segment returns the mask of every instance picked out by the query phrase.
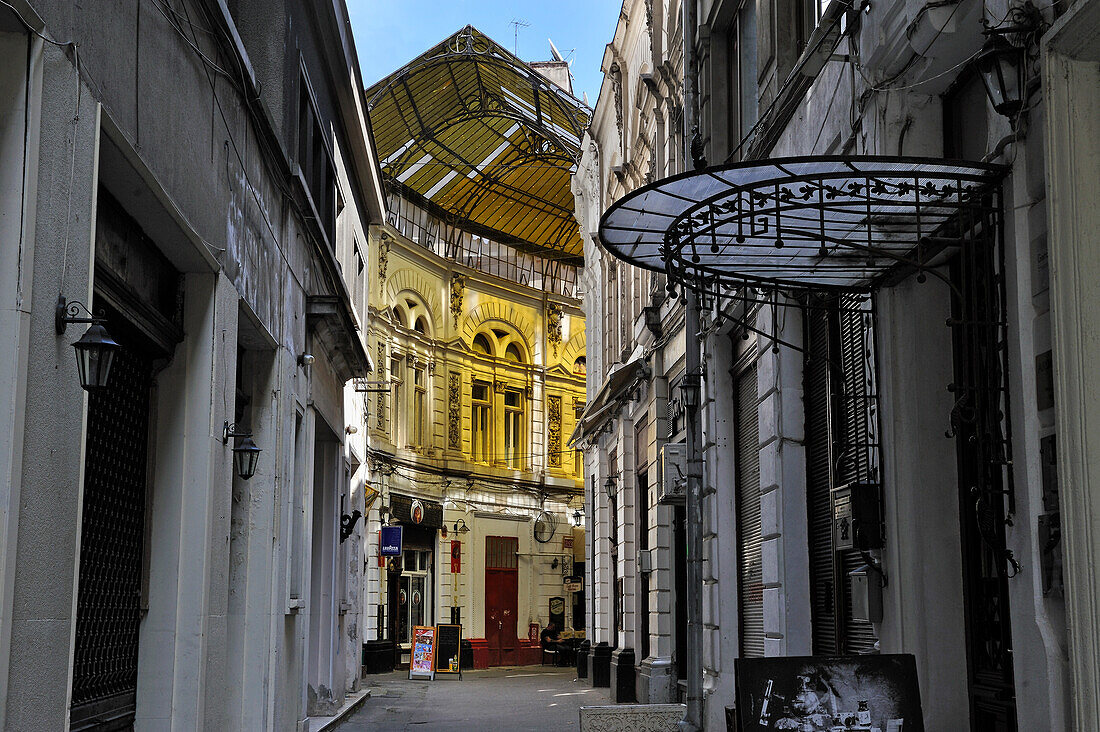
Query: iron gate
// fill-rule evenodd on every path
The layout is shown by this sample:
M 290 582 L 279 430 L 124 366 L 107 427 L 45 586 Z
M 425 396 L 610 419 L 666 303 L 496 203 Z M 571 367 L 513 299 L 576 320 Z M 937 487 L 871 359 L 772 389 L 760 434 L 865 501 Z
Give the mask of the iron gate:
M 111 318 L 109 328 L 123 346 L 115 356 L 107 389 L 89 395 L 74 659 L 70 724 L 72 730 L 115 730 L 132 728 L 135 713 L 145 514 L 149 403 L 152 370 L 151 359 L 136 338 L 127 339 L 118 318 Z
M 951 414 L 950 435 L 955 436 L 958 468 L 971 726 L 973 730 L 1001 732 L 1017 729 L 1009 604 L 1008 581 L 1020 568 L 1005 544 L 1005 528 L 1015 510 L 1011 466 L 1011 440 L 1007 383 L 1007 328 L 999 201 L 993 195 L 981 211 L 969 210 L 959 225 L 959 235 L 964 244 L 950 266 L 954 291 L 951 325 L 953 332 L 955 382 L 948 388 L 957 399 Z

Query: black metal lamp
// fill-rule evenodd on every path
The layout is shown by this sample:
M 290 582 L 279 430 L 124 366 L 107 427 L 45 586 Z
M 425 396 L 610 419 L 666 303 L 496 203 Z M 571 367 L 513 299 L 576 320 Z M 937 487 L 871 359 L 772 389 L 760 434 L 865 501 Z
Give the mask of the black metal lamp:
M 687 373 L 683 378 L 680 385 L 680 389 L 685 409 L 698 409 L 700 401 L 700 378 L 699 374 L 693 373 Z
M 613 475 L 609 475 L 604 484 L 605 492 L 609 499 L 609 500 L 613 500 L 615 497 L 617 480 L 617 476 Z
M 986 43 L 975 62 L 989 98 L 995 110 L 1003 116 L 1014 118 L 1020 111 L 1023 105 L 1024 75 L 1024 49 L 1010 44 L 1001 34 L 993 34 Z
M 1048 26 L 1039 9 L 1029 0 L 1010 7 L 999 25 L 986 28 L 983 32 L 989 39 L 977 57 L 975 63 L 994 109 L 1014 122 L 1024 106 L 1027 89 L 1029 62 L 1038 61 L 1038 40 Z
M 579 527 L 581 526 L 583 521 L 584 515 L 579 508 L 573 512 L 575 513 L 573 515 L 574 526 Z
M 261 449 L 252 441 L 252 432 L 235 432 L 235 426 L 225 421 L 223 427 L 223 444 L 227 444 L 230 437 L 240 439 L 232 449 L 234 454 L 234 467 L 237 474 L 242 480 L 248 480 L 255 474 Z
M 464 519 L 460 519 L 455 522 L 453 531 L 457 534 L 464 534 L 469 532 L 470 530 L 466 525 Z
M 239 477 L 244 480 L 250 479 L 255 473 L 257 466 L 259 455 L 262 449 L 258 448 L 250 436 L 246 436 L 233 448 L 235 469 Z
M 107 385 L 114 356 L 121 347 L 109 334 L 103 325 L 106 320 L 102 315 L 94 316 L 82 303 L 76 302 L 68 303 L 63 295 L 59 295 L 58 301 L 55 311 L 55 327 L 58 335 L 64 334 L 69 323 L 90 323 L 90 327 L 73 345 L 76 352 L 78 372 L 81 387 L 87 391 L 99 390 Z M 87 313 L 89 317 L 80 317 L 81 310 Z

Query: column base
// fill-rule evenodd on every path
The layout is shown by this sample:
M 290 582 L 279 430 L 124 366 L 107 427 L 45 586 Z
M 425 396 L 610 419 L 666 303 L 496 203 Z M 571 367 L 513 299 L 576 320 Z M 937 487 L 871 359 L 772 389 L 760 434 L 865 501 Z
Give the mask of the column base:
M 606 642 L 601 642 L 592 648 L 592 652 L 590 656 L 590 676 L 593 687 L 609 687 L 611 683 L 610 674 L 610 669 L 612 649 Z
M 610 671 L 610 683 L 612 700 L 616 703 L 635 703 L 637 699 L 636 691 L 635 654 L 633 648 L 621 648 L 614 651 L 611 656 Z
M 657 704 L 677 703 L 676 670 L 671 658 L 650 656 L 637 665 L 637 680 L 636 684 L 637 698 L 640 703 Z

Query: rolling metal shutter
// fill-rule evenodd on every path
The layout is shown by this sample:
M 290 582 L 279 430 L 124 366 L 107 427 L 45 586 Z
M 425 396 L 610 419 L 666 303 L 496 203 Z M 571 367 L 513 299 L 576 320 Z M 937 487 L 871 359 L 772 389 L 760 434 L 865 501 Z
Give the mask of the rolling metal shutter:
M 874 364 L 872 314 L 863 301 L 847 295 L 839 300 L 839 346 L 843 388 L 841 411 L 843 443 L 841 459 L 837 461 L 837 486 L 859 481 L 879 482 L 877 452 L 878 446 L 876 399 L 873 368 Z M 866 563 L 857 549 L 837 553 L 839 574 L 843 588 L 843 653 L 867 653 L 873 651 L 877 638 L 872 624 L 852 619 L 851 587 L 847 573 Z
M 738 562 L 741 655 L 745 657 L 762 657 L 764 652 L 763 591 L 761 565 L 761 514 L 759 465 L 757 367 L 755 363 L 736 376 L 736 414 Z
M 879 482 L 876 390 L 874 381 L 873 318 L 866 301 L 845 297 L 828 301 L 813 302 L 806 310 L 806 334 L 807 354 L 804 366 L 804 395 L 806 415 L 808 542 L 813 653 L 822 655 L 872 653 L 877 640 L 873 624 L 853 619 L 849 572 L 866 563 L 858 550 L 834 552 L 832 532 L 833 488 L 855 482 Z
M 805 429 L 807 466 L 808 536 L 812 638 L 813 655 L 834 655 L 840 653 L 840 640 L 837 627 L 836 586 L 837 582 L 832 537 L 832 497 L 831 492 L 832 434 L 830 418 L 830 407 L 832 388 L 830 374 L 830 312 L 822 308 L 814 307 L 806 311 L 806 336 L 807 352 L 804 367 L 804 397 L 806 409 Z
M 109 389 L 89 394 L 83 502 L 70 727 L 74 730 L 119 730 L 132 728 L 136 705 L 139 624 L 141 616 L 141 585 L 144 541 L 149 400 L 152 369 L 149 357 L 123 336 L 119 325 L 112 323 L 111 330 L 124 346 L 116 354 L 111 371 Z

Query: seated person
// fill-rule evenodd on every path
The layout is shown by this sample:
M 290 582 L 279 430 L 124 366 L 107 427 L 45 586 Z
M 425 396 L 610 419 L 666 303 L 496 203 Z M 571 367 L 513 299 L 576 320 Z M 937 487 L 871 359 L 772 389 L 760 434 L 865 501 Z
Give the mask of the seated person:
M 543 650 L 556 652 L 556 665 L 562 665 L 564 662 L 564 656 L 566 648 L 560 642 L 560 631 L 555 622 L 550 622 L 540 634 L 540 643 Z

